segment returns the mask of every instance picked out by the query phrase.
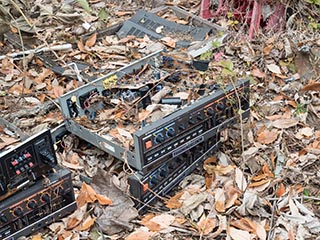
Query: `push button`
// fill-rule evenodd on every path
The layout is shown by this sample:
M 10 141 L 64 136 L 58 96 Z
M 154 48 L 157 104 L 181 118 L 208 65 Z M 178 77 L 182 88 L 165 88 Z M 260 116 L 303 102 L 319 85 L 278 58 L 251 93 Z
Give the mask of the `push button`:
M 15 166 L 19 164 L 20 163 L 16 160 L 14 160 L 11 162 L 12 166 Z
M 149 140 L 145 142 L 145 148 L 148 149 L 152 147 L 152 142 L 153 141 Z

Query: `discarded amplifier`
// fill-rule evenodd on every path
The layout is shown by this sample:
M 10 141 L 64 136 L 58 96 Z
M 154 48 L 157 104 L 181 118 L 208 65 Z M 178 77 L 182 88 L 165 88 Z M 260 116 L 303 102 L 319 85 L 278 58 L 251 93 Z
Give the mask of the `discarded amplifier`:
M 220 146 L 220 136 L 218 133 L 217 135 L 188 150 L 188 151 L 177 157 L 167 161 L 159 167 L 147 174 L 140 172 L 135 173 L 129 177 L 128 182 L 130 186 L 130 192 L 135 202 L 135 206 L 139 212 L 144 212 L 159 196 L 163 196 L 168 193 L 171 189 L 177 185 L 198 166 L 210 155 L 216 151 Z
M 14 193 L 33 183 L 43 175 L 45 175 L 53 169 L 56 165 L 57 161 L 53 146 L 50 130 L 45 130 L 29 138 L 20 144 L 10 149 L 0 153 L 0 201 Z
M 144 58 L 68 93 L 59 98 L 67 129 L 76 135 L 119 159 L 123 160 L 136 169 L 146 173 L 168 160 L 177 157 L 197 145 L 216 135 L 219 131 L 233 124 L 240 116 L 244 118 L 249 115 L 249 80 L 240 80 L 233 84 L 218 84 L 210 78 L 210 71 L 200 72 L 194 67 L 192 62 L 180 57 L 159 51 Z
M 64 169 L 60 169 L 56 172 L 51 174 L 45 179 L 38 181 L 28 189 L 18 193 L 14 196 L 1 201 L 0 210 L 0 239 L 9 240 L 17 239 L 22 236 L 27 236 L 50 224 L 55 221 L 60 219 L 68 214 L 72 213 L 77 207 L 74 194 L 70 171 Z

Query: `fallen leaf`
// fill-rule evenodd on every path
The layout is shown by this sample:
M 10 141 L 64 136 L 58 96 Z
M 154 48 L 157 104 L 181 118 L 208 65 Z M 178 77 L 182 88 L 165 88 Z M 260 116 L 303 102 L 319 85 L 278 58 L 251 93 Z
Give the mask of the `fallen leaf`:
M 236 229 L 232 227 L 230 227 L 228 232 L 229 232 L 230 237 L 235 240 L 251 240 L 251 237 L 249 232 L 241 230 Z
M 92 187 L 84 182 L 83 181 L 82 186 L 80 190 L 80 193 L 77 198 L 77 202 L 78 206 L 82 207 L 83 206 L 87 203 L 91 203 L 95 201 L 96 201 L 96 193 Z
M 182 196 L 184 192 L 182 192 L 184 191 L 180 192 L 175 195 L 168 200 L 167 199 L 166 206 L 167 208 L 172 209 L 176 209 L 181 207 L 182 206 L 182 202 L 180 201 L 179 200 L 181 196 Z
M 86 47 L 91 47 L 95 45 L 97 38 L 97 34 L 96 32 L 90 36 L 87 40 L 85 44 Z M 79 49 L 81 50 L 80 47 Z
M 278 74 L 282 74 L 281 73 L 280 67 L 275 64 L 268 64 L 270 65 L 266 65 L 266 66 L 270 72 Z
M 283 196 L 283 195 L 286 191 L 285 187 L 283 183 L 280 183 L 278 189 L 276 191 L 276 195 L 278 198 L 282 196 Z
M 254 76 L 260 78 L 265 78 L 265 73 L 263 72 L 259 69 L 257 67 L 253 67 L 253 69 L 251 71 L 252 76 Z
M 76 230 L 83 231 L 90 229 L 93 225 L 95 221 L 95 218 L 93 218 L 89 215 L 81 224 L 79 228 Z
M 101 205 L 110 205 L 112 204 L 112 200 L 105 196 L 100 194 L 96 194 L 96 197 L 98 201 Z
M 53 92 L 56 98 L 58 98 L 63 95 L 64 91 L 64 88 L 61 86 L 53 86 Z
M 235 171 L 235 180 L 238 187 L 241 191 L 244 191 L 247 187 L 247 182 L 242 171 L 238 168 L 236 168 Z
M 153 232 L 137 231 L 130 234 L 130 235 L 125 238 L 125 240 L 147 240 L 151 238 L 154 234 Z
M 87 204 L 82 205 L 84 206 L 78 207 L 78 209 L 67 218 L 67 222 L 66 226 L 67 230 L 70 230 L 76 227 L 82 222 L 83 218 L 86 213 L 87 208 Z
M 268 179 L 266 179 L 256 182 L 254 182 L 249 184 L 249 187 L 257 187 L 265 184 L 270 182 L 272 180 Z
M 300 91 L 320 91 L 320 82 L 314 82 L 316 83 L 312 83 L 307 85 L 303 87 Z
M 198 230 L 201 235 L 206 235 L 210 233 L 216 226 L 216 219 L 210 218 L 206 217 L 208 218 L 201 218 L 197 225 L 198 226 Z
M 298 124 L 299 121 L 295 119 L 279 119 L 272 122 L 272 124 L 273 126 L 280 129 L 284 129 L 292 127 Z
M 273 44 L 271 44 L 267 45 L 267 46 L 263 48 L 263 52 L 265 55 L 269 55 L 274 46 Z
M 224 190 L 222 188 L 219 188 L 215 189 L 215 209 L 219 212 L 225 212 L 225 201 L 226 199 L 224 194 Z
M 170 37 L 164 37 L 160 39 L 162 43 L 163 43 L 167 46 L 172 47 L 170 48 L 175 48 L 176 46 L 176 41 Z
M 171 215 L 164 213 L 166 214 L 163 214 L 156 216 L 152 218 L 148 221 L 144 222 L 143 225 L 149 228 L 149 230 L 154 232 L 158 232 L 169 227 L 174 221 L 175 219 L 175 217 Z
M 264 144 L 268 144 L 272 143 L 278 138 L 279 132 L 278 130 L 274 129 L 273 129 L 270 131 L 266 129 L 265 130 L 259 133 L 257 137 L 257 141 L 260 143 Z
M 39 233 L 35 235 L 32 237 L 32 240 L 42 240 L 42 235 Z

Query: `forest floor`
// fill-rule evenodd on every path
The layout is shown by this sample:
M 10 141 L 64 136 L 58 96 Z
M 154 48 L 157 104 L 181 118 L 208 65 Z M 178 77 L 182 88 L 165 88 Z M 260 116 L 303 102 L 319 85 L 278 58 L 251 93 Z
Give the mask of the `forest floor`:
M 200 60 L 210 60 L 209 69 L 205 72 L 212 80 L 233 82 L 245 78 L 250 80 L 250 116 L 222 132 L 223 142 L 221 148 L 200 167 L 187 177 L 165 197 L 159 197 L 159 201 L 143 215 L 138 214 L 128 193 L 127 177 L 131 170 L 123 163 L 69 134 L 64 138 L 63 151 L 58 154 L 59 164 L 72 170 L 78 205 L 76 212 L 27 239 L 124 239 L 128 240 L 147 239 L 232 239 L 236 240 L 257 239 L 320 239 L 320 93 L 320 10 L 319 1 L 288 1 L 287 12 L 282 28 L 274 32 L 261 27 L 252 40 L 248 38 L 248 21 L 240 20 L 230 3 L 228 9 L 209 21 L 226 30 L 227 35 L 221 43 L 215 42 L 214 47 L 200 55 Z M 77 88 L 96 74 L 104 75 L 152 52 L 155 41 L 148 38 L 127 37 L 120 39 L 116 35 L 100 34 L 102 30 L 130 19 L 139 9 L 152 10 L 156 1 L 63 0 L 25 2 L 14 0 L 3 0 L 0 4 L 0 117 L 7 120 L 29 136 L 47 128 L 53 128 L 64 122 L 57 99 L 65 93 Z M 51 50 L 44 55 L 64 67 L 71 62 L 83 62 L 85 67 L 81 78 L 75 69 L 66 68 L 59 74 L 43 63 L 36 52 L 10 55 L 27 49 L 44 48 L 49 46 Z M 200 1 L 175 0 L 165 4 L 177 6 L 199 17 Z M 18 142 L 16 136 L 8 129 L 0 127 L 0 150 Z M 173 51 L 179 34 L 157 41 L 162 45 Z M 182 19 L 161 11 L 160 16 L 181 24 L 188 24 L 189 19 Z M 272 12 L 274 5 L 266 5 L 263 9 L 265 17 Z M 80 176 L 93 178 L 91 185 L 83 183 Z M 212 11 L 216 10 L 218 6 L 212 5 Z M 55 51 L 52 46 L 59 46 Z

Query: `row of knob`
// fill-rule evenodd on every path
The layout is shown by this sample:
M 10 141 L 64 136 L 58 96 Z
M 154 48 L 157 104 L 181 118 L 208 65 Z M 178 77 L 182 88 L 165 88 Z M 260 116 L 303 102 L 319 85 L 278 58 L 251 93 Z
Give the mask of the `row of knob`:
M 155 186 L 160 183 L 163 179 L 167 177 L 174 171 L 179 168 L 179 166 L 183 163 L 185 159 L 182 157 L 178 157 L 173 161 L 171 161 L 158 169 L 157 173 L 156 171 L 151 177 L 150 175 L 149 184 L 149 188 L 151 188 Z M 188 155 L 184 154 L 182 155 L 185 157 Z
M 174 137 L 176 135 L 176 131 L 173 127 L 169 127 L 168 129 L 167 127 L 165 134 L 161 133 L 157 133 L 154 138 L 154 143 L 157 144 L 163 143 L 165 140 L 166 139 L 165 136 L 168 138 Z M 220 112 L 224 110 L 225 108 L 224 104 L 220 103 L 219 102 L 216 106 L 216 111 L 211 107 L 207 108 L 205 111 L 205 113 L 209 116 L 213 116 L 217 111 Z M 188 122 L 189 126 L 195 125 L 197 121 L 196 120 L 200 121 L 204 120 L 204 115 L 203 115 L 199 112 L 196 117 L 196 119 L 195 119 L 192 117 L 189 118 Z M 184 131 L 186 128 L 187 127 L 183 124 L 181 124 L 178 126 L 178 130 L 180 131 Z
M 25 214 L 21 206 L 14 208 L 14 210 L 12 212 L 13 216 L 17 217 L 21 217 Z M 27 202 L 27 208 L 31 210 L 36 209 L 39 205 L 35 200 L 31 200 Z M 50 203 L 51 199 L 49 194 L 47 193 L 45 193 L 41 195 L 40 199 L 42 203 Z M 62 187 L 59 187 L 54 190 L 55 195 L 63 195 L 64 191 Z M 8 219 L 6 215 L 2 214 L 0 216 L 0 223 L 4 223 L 3 224 L 8 222 Z

